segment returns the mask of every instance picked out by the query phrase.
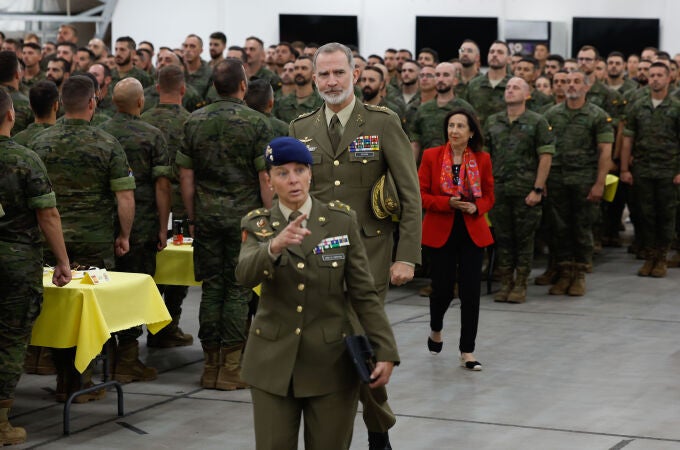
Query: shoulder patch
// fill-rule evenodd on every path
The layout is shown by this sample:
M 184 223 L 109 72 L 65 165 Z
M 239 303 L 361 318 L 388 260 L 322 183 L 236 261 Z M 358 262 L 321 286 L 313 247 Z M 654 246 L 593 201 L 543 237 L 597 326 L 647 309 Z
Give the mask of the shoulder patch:
M 338 200 L 330 201 L 327 205 L 330 210 L 339 211 L 344 213 L 349 214 L 351 210 L 350 206 Z
M 371 111 L 377 111 L 389 114 L 391 110 L 388 108 L 384 106 L 379 106 L 366 104 L 364 103 L 365 108 Z

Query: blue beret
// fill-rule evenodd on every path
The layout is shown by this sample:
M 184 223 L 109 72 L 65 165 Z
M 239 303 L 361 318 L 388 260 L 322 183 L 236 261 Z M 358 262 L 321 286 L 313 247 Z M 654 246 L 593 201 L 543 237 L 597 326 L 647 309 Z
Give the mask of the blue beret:
M 313 161 L 310 152 L 306 145 L 296 138 L 290 137 L 279 137 L 272 140 L 267 147 L 265 151 L 265 158 L 268 164 L 274 166 L 278 166 L 293 162 L 312 165 Z

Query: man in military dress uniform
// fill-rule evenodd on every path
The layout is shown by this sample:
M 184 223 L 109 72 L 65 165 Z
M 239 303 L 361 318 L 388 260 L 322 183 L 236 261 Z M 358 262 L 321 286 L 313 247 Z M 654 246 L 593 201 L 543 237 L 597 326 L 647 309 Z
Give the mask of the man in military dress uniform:
M 182 150 L 177 152 L 176 162 L 180 169 L 180 185 L 194 243 L 195 276 L 197 280 L 203 280 L 201 303 L 199 313 L 199 337 L 204 350 L 205 362 L 200 386 L 209 389 L 231 390 L 247 387 L 240 377 L 240 358 L 244 343 L 249 292 L 235 283 L 234 270 L 239 248 L 239 219 L 250 210 L 261 205 L 271 206 L 271 192 L 265 184 L 263 150 L 274 135 L 265 116 L 247 107 L 243 101 L 247 88 L 246 73 L 240 60 L 227 58 L 216 66 L 213 73 L 214 86 L 222 99 L 192 113 L 185 126 L 185 140 Z
M 134 177 L 136 188 L 134 192 L 136 211 L 130 239 L 131 247 L 128 253 L 116 259 L 116 267 L 118 271 L 154 275 L 156 266 L 156 252 L 166 247 L 171 191 L 169 179 L 171 172 L 166 141 L 160 130 L 141 120 L 140 116 L 144 101 L 143 88 L 140 82 L 132 77 L 119 81 L 114 89 L 113 100 L 119 111 L 99 128 L 115 137 L 124 149 Z M 148 381 L 154 380 L 158 376 L 155 368 L 145 366 L 139 359 L 138 337 L 143 333 L 141 325 L 116 333 L 118 345 L 114 353 L 111 376 L 119 382 Z
M 611 161 L 611 151 L 614 138 L 612 120 L 605 111 L 585 99 L 589 84 L 588 78 L 582 71 L 568 73 L 568 84 L 566 101 L 551 108 L 544 115 L 553 130 L 556 149 L 548 181 L 548 207 L 550 211 L 550 237 L 553 241 L 551 248 L 555 249 L 555 258 L 560 273 L 556 283 L 548 290 L 551 295 L 583 296 L 585 292 L 585 273 L 592 262 L 593 240 L 592 228 L 597 208 L 596 204 L 601 200 L 605 185 L 605 180 Z
M 62 233 L 60 217 L 56 207 L 56 197 L 42 161 L 34 152 L 10 140 L 10 132 L 15 122 L 15 114 L 10 95 L 0 89 L 0 286 L 0 407 L 0 446 L 23 443 L 26 439 L 26 430 L 9 424 L 8 415 L 14 401 L 14 392 L 22 372 L 25 352 L 34 322 L 40 311 L 42 300 L 42 257 L 41 230 L 56 259 L 56 264 L 52 280 L 55 285 L 62 286 L 71 281 L 71 272 Z
M 506 111 L 491 115 L 485 124 L 485 148 L 491 154 L 496 202 L 489 215 L 494 226 L 497 251 L 498 270 L 501 276 L 501 288 L 493 300 L 500 302 L 522 303 L 526 300 L 527 280 L 531 270 L 535 235 L 540 223 L 542 210 L 540 205 L 548 176 L 552 157 L 555 151 L 553 134 L 547 121 L 539 114 L 527 109 L 526 100 L 530 93 L 528 84 L 522 78 L 514 77 L 507 82 L 505 93 Z
M 319 93 L 325 102 L 322 107 L 293 121 L 290 126 L 290 135 L 296 137 L 309 147 L 314 162 L 311 194 L 322 201 L 342 200 L 355 210 L 362 228 L 361 235 L 369 256 L 369 264 L 381 301 L 385 298 L 389 282 L 399 286 L 412 279 L 415 265 L 420 263 L 420 241 L 422 230 L 422 212 L 416 168 L 408 140 L 402 129 L 398 116 L 387 108 L 367 106 L 356 100 L 353 89 L 359 74 L 354 65 L 352 53 L 346 46 L 332 42 L 319 48 L 314 58 L 314 79 Z M 390 448 L 386 432 L 396 421 L 386 401 L 386 391 L 377 392 L 362 388 L 361 395 L 371 448 Z M 401 213 L 399 225 L 400 239 L 397 246 L 395 262 L 392 261 L 394 223 L 389 213 L 375 215 L 371 206 L 371 188 L 389 169 L 392 173 L 401 205 Z

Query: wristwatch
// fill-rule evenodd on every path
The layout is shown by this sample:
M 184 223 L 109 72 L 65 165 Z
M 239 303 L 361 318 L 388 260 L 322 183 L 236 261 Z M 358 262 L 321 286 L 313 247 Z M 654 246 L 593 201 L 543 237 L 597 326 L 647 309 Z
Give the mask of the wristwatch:
M 544 190 L 542 187 L 535 187 L 534 186 L 533 191 L 538 194 L 543 194 Z

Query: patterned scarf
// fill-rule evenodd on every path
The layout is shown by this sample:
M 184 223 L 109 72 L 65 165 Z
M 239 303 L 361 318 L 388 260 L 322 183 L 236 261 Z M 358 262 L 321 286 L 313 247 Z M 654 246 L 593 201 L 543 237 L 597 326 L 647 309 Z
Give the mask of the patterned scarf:
M 468 147 L 463 151 L 461 169 L 457 186 L 453 182 L 453 152 L 449 141 L 446 146 L 440 178 L 441 189 L 443 193 L 464 199 L 471 200 L 482 196 L 479 173 L 479 169 L 473 151 Z

